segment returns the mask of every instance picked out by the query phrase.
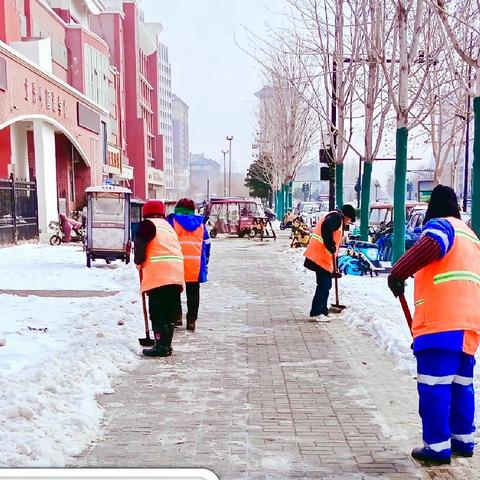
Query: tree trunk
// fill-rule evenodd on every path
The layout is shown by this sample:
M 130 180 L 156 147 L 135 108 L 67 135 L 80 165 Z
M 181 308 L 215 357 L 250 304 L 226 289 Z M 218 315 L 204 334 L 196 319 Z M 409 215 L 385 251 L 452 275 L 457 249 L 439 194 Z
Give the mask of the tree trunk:
M 373 165 L 372 162 L 364 162 L 364 168 L 362 177 L 361 190 L 361 214 L 360 212 L 361 225 L 360 232 L 361 236 L 361 240 L 368 241 L 369 223 L 369 211 L 371 188 L 371 183 L 372 169 Z
M 340 209 L 343 205 L 344 200 L 343 199 L 343 175 L 344 167 L 343 163 L 340 163 L 335 165 L 335 181 L 336 195 L 335 193 L 336 201 L 336 207 Z
M 293 211 L 293 182 L 289 182 L 288 187 L 288 193 L 287 210 L 291 211 L 292 209 Z
M 472 227 L 476 234 L 480 236 L 480 96 L 476 96 L 473 101 L 474 119 L 474 134 L 473 157 L 472 184 L 471 205 Z M 477 78 L 480 74 L 480 69 L 477 68 Z
M 405 208 L 406 190 L 407 153 L 408 139 L 408 62 L 407 39 L 407 12 L 403 1 L 399 1 L 397 9 L 399 44 L 399 85 L 396 138 L 396 156 L 394 190 L 394 208 L 393 215 L 394 223 L 392 264 L 396 262 L 405 252 L 405 238 L 406 216 Z
M 405 126 L 397 129 L 396 134 L 396 155 L 395 172 L 394 195 L 394 210 L 393 214 L 394 222 L 393 245 L 393 251 L 392 264 L 396 262 L 405 252 L 405 238 L 406 216 L 405 202 L 406 198 L 406 181 L 408 134 L 408 128 Z

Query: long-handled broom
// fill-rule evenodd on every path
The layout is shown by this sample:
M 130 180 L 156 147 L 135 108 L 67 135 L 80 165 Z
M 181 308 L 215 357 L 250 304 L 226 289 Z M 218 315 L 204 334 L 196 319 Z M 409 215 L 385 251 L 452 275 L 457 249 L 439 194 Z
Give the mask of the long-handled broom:
M 332 254 L 333 267 L 333 271 L 332 275 L 334 279 L 335 285 L 335 289 L 336 303 L 332 304 L 331 305 L 330 309 L 332 313 L 341 313 L 346 307 L 346 306 L 339 303 L 339 297 L 338 278 L 339 274 L 338 272 L 336 258 L 334 254 Z
M 412 324 L 413 322 L 410 310 L 404 295 L 402 294 L 398 296 L 405 316 L 410 332 L 412 332 Z
M 138 339 L 141 346 L 151 346 L 155 345 L 155 340 L 150 337 L 150 332 L 148 320 L 148 314 L 146 302 L 146 292 L 141 293 L 142 298 L 142 302 L 143 312 L 145 327 L 145 338 L 140 338 Z M 142 281 L 142 272 L 143 271 L 139 270 L 139 273 L 140 285 Z

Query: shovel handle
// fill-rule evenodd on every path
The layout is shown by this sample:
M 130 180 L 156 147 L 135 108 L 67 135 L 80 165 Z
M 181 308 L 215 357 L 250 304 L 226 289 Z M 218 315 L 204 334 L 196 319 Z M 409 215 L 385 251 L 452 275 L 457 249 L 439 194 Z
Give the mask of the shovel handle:
M 402 293 L 400 296 L 399 294 L 399 298 L 408 326 L 411 333 L 412 331 L 412 327 L 413 321 L 410 310 L 404 295 Z
M 339 305 L 339 298 L 338 279 L 338 274 L 336 258 L 335 254 L 332 254 L 333 270 L 333 274 L 335 285 L 336 305 Z
M 150 337 L 150 331 L 148 321 L 148 314 L 146 302 L 146 293 L 142 291 L 141 295 L 142 299 L 142 303 L 144 320 L 146 337 L 148 340 Z M 140 284 L 141 284 L 143 276 L 142 274 L 142 270 L 139 270 L 139 276 Z

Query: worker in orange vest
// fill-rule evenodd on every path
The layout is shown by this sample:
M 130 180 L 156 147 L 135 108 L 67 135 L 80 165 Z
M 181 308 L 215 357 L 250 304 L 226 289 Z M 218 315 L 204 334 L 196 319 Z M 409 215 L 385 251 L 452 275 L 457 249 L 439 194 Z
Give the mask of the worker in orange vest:
M 165 218 L 165 204 L 158 200 L 149 200 L 143 207 L 142 212 L 144 219 L 139 225 L 135 240 L 134 261 L 141 273 L 141 291 L 148 295 L 149 315 L 156 344 L 152 348 L 143 350 L 143 355 L 164 357 L 173 354 L 171 346 L 176 319 L 181 306 L 181 294 L 184 283 L 184 260 L 180 244 L 177 235 Z
M 335 255 L 338 251 L 345 231 L 350 223 L 354 222 L 356 217 L 356 212 L 353 206 L 349 205 L 343 205 L 340 210 L 335 210 L 320 219 L 316 225 L 311 236 L 309 244 L 305 253 L 305 258 L 304 267 L 316 273 L 316 289 L 310 312 L 311 321 L 323 321 L 322 315 L 326 317 L 329 313 L 328 304 L 329 293 L 332 286 L 332 274 L 336 274 Z
M 388 284 L 395 296 L 404 295 L 404 281 L 414 274 L 415 312 L 412 325 L 413 351 L 417 361 L 417 384 L 419 396 L 419 411 L 422 421 L 424 446 L 413 450 L 412 455 L 415 459 L 438 464 L 450 464 L 452 453 L 464 457 L 472 457 L 474 448 L 474 396 L 473 373 L 475 361 L 474 356 L 480 340 L 480 241 L 472 230 L 462 221 L 456 195 L 450 187 L 439 185 L 432 191 L 420 240 L 397 261 L 388 277 Z
M 205 227 L 203 217 L 195 214 L 195 204 L 193 200 L 187 198 L 183 198 L 178 201 L 173 214 L 169 215 L 167 219 L 174 229 L 178 236 L 184 257 L 185 277 L 187 302 L 186 329 L 193 332 L 195 328 L 198 315 L 200 297 L 200 284 L 207 281 L 207 268 L 210 255 L 210 240 L 208 232 Z M 182 312 L 180 311 L 176 326 L 182 326 Z

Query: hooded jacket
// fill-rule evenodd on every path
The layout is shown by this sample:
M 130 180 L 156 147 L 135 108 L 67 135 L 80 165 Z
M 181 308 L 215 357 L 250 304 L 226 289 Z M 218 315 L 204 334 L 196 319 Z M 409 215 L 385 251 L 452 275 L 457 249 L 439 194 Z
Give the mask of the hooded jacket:
M 204 220 L 202 216 L 191 214 L 187 215 L 183 214 L 174 213 L 167 216 L 167 220 L 173 228 L 176 221 L 181 227 L 190 232 L 192 232 L 203 226 Z M 199 283 L 203 283 L 207 281 L 208 265 L 210 254 L 211 245 L 210 244 L 210 238 L 207 229 L 204 227 L 203 241 L 202 245 L 200 269 L 198 281 Z

